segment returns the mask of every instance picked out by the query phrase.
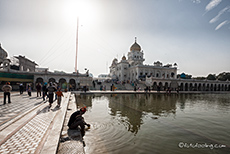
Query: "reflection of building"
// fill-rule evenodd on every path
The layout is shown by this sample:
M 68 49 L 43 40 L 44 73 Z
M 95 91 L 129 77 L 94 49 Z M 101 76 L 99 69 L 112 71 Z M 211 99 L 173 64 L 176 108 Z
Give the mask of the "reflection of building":
M 130 94 L 126 94 L 122 95 L 118 95 L 113 97 L 108 96 L 109 102 L 110 114 L 113 116 L 119 117 L 118 119 L 121 123 L 128 124 L 128 125 L 127 129 L 131 132 L 135 134 L 137 134 L 140 128 L 143 123 L 143 119 L 145 118 L 146 113 L 152 113 L 153 118 L 154 117 L 163 116 L 169 116 L 167 115 L 172 114 L 174 115 L 176 111 L 176 103 L 178 98 L 176 95 L 169 97 L 168 97 L 164 95 L 148 95 L 136 94 L 128 95 Z M 118 113 L 120 116 L 117 116 Z M 122 118 L 120 118 L 121 115 Z
M 129 97 L 132 95 L 116 95 L 118 96 L 110 97 L 108 96 L 109 101 L 110 115 L 117 117 L 117 120 L 127 128 L 128 130 L 129 131 L 135 134 L 137 134 L 140 128 L 141 124 L 143 124 L 143 123 L 142 119 L 143 115 L 142 111 L 139 110 L 139 104 L 135 102 L 132 102 L 133 100 L 134 99 Z
M 154 65 L 144 65 L 143 63 L 145 60 L 143 51 L 141 51 L 141 48 L 139 44 L 135 40 L 134 44 L 130 47 L 130 52 L 128 52 L 128 60 L 124 55 L 119 63 L 115 57 L 110 67 L 110 76 L 114 79 L 121 81 L 128 81 L 145 80 L 146 77 L 167 78 L 165 79 L 175 79 L 177 75 L 177 70 L 176 65 L 175 63 L 173 68 L 171 64 L 163 65 L 160 61 L 154 62 Z
M 76 104 L 78 107 L 87 106 L 88 109 L 87 110 L 92 107 L 92 99 L 95 97 L 92 95 L 75 95 L 75 100 Z
M 80 88 L 80 86 L 91 86 L 92 84 L 92 77 L 89 77 L 88 72 L 84 73 L 86 74 L 74 73 L 54 72 L 50 72 L 49 73 L 48 68 L 34 68 L 37 64 L 21 55 L 13 57 L 12 65 L 10 65 L 10 61 L 11 60 L 7 59 L 8 54 L 7 53 L 0 45 L 0 78 L 1 86 L 6 82 L 10 81 L 13 88 L 15 90 L 19 88 L 18 84 L 23 82 L 24 86 L 28 83 L 33 83 L 33 85 L 38 82 L 42 83 L 47 82 L 55 82 L 59 84 L 62 87 L 68 88 L 71 84 L 72 88 L 75 89 Z

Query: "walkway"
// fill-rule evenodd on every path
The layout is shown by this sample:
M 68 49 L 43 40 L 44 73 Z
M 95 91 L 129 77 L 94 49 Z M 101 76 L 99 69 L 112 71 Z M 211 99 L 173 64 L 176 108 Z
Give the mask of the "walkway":
M 3 105 L 2 101 L 0 107 L 0 153 L 6 154 L 15 153 L 35 153 L 56 154 L 58 148 L 64 122 L 68 105 L 75 102 L 68 100 L 75 95 L 71 95 L 68 91 L 68 93 L 64 93 L 64 97 L 62 99 L 62 103 L 61 108 L 57 107 L 56 100 L 49 111 L 48 102 L 43 101 L 41 97 L 37 98 L 35 93 L 32 93 L 32 97 L 30 97 L 25 94 L 21 95 L 17 94 L 12 94 L 12 100 L 10 104 Z M 73 153 L 84 153 L 83 144 L 78 144 L 81 145 L 81 149 Z M 75 112 L 75 107 L 72 111 L 70 108 L 70 112 Z

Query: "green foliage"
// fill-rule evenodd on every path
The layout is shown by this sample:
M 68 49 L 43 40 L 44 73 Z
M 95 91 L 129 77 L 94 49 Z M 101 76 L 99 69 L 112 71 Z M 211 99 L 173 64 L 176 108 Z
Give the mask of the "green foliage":
M 205 80 L 207 78 L 205 77 L 197 77 L 193 79 L 201 80 Z
M 224 73 L 220 73 L 217 77 L 218 80 L 223 81 L 229 80 L 230 82 L 230 73 L 222 72 Z
M 210 74 L 207 76 L 207 80 L 216 80 L 216 75 L 214 74 Z
M 226 80 L 230 81 L 230 72 L 223 72 L 218 75 L 214 74 L 210 74 L 206 77 L 196 77 L 192 79 L 202 80 L 206 80 L 205 79 L 209 80 L 213 80 L 228 81 Z M 177 77 L 178 78 L 187 79 L 191 79 L 192 77 L 193 76 L 183 73 L 182 74 L 178 74 Z
M 225 81 L 229 80 L 230 82 L 230 72 L 227 73 L 225 72 L 221 73 L 220 74 L 216 76 L 215 74 L 210 74 L 207 76 L 207 80 L 216 80 L 216 79 L 221 81 Z

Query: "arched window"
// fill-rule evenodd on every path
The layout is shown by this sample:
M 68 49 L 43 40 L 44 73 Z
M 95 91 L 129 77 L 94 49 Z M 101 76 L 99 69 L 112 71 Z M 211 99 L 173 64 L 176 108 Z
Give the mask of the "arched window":
M 52 82 L 52 83 L 56 81 L 55 80 L 54 78 L 50 78 L 48 81 L 49 83 Z
M 40 77 L 36 79 L 36 83 L 43 83 L 43 78 Z

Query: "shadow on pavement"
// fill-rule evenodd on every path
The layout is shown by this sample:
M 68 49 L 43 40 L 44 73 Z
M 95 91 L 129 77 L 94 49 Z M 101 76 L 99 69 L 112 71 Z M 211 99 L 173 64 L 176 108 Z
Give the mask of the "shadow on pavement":
M 54 112 L 58 110 L 60 110 L 60 107 L 56 106 L 54 109 L 50 109 Z
M 62 143 L 68 141 L 78 141 L 82 142 L 83 146 L 85 146 L 85 142 L 83 140 L 81 136 L 80 130 L 76 129 L 68 129 L 67 131 L 67 135 L 69 136 L 65 137 L 61 137 L 60 139 L 60 143 L 61 141 Z
M 37 103 L 33 105 L 35 106 L 41 104 L 43 101 L 39 102 L 37 102 Z
M 38 97 L 32 97 L 29 99 L 36 99 Z
M 42 110 L 38 110 L 37 113 L 38 114 L 42 113 L 46 113 L 49 112 L 49 106 L 44 107 Z

